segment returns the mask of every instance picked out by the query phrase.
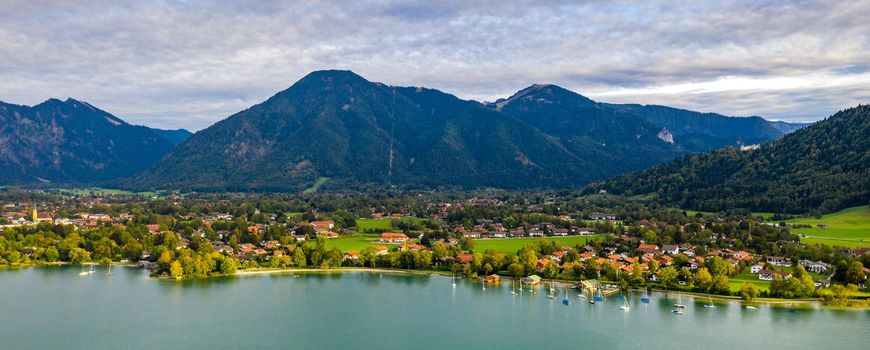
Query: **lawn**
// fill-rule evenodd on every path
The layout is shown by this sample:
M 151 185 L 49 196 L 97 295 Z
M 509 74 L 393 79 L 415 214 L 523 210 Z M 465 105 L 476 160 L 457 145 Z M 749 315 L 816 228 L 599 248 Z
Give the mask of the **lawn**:
M 343 236 L 326 240 L 326 249 L 337 248 L 343 252 L 347 252 L 352 250 L 360 252 L 366 248 L 371 247 L 375 247 L 383 245 L 390 247 L 394 246 L 377 242 L 375 241 L 380 237 L 379 235 L 361 234 L 350 236 Z M 313 247 L 316 241 L 312 240 L 308 244 Z
M 771 281 L 759 280 L 756 274 L 754 274 L 747 272 L 743 272 L 729 277 L 729 287 L 732 292 L 738 292 L 743 283 L 746 282 L 754 285 L 760 289 L 764 291 L 769 290 L 770 282 Z
M 799 228 L 793 229 L 793 233 L 802 234 L 808 237 L 800 239 L 806 243 L 823 243 L 831 245 L 835 245 L 853 247 L 870 247 L 870 206 L 865 205 L 846 209 L 833 213 L 824 215 L 820 219 L 810 218 L 802 218 L 785 221 L 790 224 L 805 224 L 813 226 L 812 228 Z M 823 224 L 828 225 L 828 228 L 822 229 L 815 226 L 819 224 Z
M 123 190 L 114 189 L 96 188 L 65 188 L 60 190 L 61 193 L 66 193 L 76 195 L 87 195 L 93 193 L 100 195 L 127 195 L 154 196 L 157 194 L 154 192 L 134 192 Z
M 584 245 L 588 240 L 600 237 L 596 235 L 590 236 L 576 236 L 558 237 L 536 238 L 519 238 L 497 239 L 481 239 L 475 240 L 474 251 L 481 252 L 491 249 L 497 252 L 508 253 L 515 253 L 520 250 L 523 246 L 527 245 L 536 241 L 556 241 L 561 246 L 569 246 Z

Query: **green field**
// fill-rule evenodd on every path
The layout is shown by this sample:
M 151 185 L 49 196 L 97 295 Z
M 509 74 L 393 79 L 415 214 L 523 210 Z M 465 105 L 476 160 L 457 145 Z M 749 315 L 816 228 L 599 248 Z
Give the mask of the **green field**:
M 805 243 L 821 243 L 840 246 L 851 247 L 870 247 L 870 206 L 865 205 L 846 209 L 833 213 L 824 215 L 820 219 L 810 218 L 802 218 L 785 221 L 790 224 L 807 224 L 813 226 L 813 228 L 799 228 L 793 229 L 793 232 L 808 237 L 802 237 L 801 241 Z M 829 227 L 825 229 L 815 227 L 819 224 L 825 224 Z
M 729 277 L 729 286 L 732 292 L 739 292 L 740 288 L 744 282 L 752 284 L 759 288 L 759 290 L 765 291 L 769 290 L 770 282 L 771 281 L 759 280 L 756 274 L 749 273 L 747 269 L 746 272 L 740 273 Z
M 508 253 L 515 253 L 520 250 L 523 246 L 527 245 L 536 241 L 555 241 L 562 246 L 569 246 L 573 247 L 577 245 L 584 245 L 588 240 L 600 237 L 596 235 L 590 236 L 576 236 L 558 237 L 536 238 L 518 238 L 496 239 L 481 239 L 475 240 L 474 251 L 481 252 L 491 249 L 497 252 Z
M 308 188 L 303 191 L 304 194 L 308 194 L 316 192 L 328 179 L 327 177 L 319 177 L 312 186 Z
M 326 240 L 326 249 L 337 248 L 343 252 L 347 252 L 352 250 L 360 252 L 369 247 L 375 247 L 383 245 L 384 246 L 391 247 L 396 246 L 375 242 L 381 236 L 377 235 L 358 234 L 351 236 L 343 236 Z M 314 241 L 312 240 L 308 243 L 312 246 L 314 245 Z

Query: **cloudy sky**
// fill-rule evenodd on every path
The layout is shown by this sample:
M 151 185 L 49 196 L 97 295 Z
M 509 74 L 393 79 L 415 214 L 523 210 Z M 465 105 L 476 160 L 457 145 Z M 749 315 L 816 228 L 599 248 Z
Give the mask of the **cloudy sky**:
M 70 97 L 89 102 L 132 123 L 158 127 L 200 129 L 273 95 L 313 70 L 339 68 L 352 70 L 369 79 L 393 85 L 424 86 L 444 90 L 465 99 L 490 100 L 505 96 L 534 83 L 554 83 L 601 101 L 653 103 L 733 115 L 760 115 L 774 120 L 815 121 L 849 106 L 870 102 L 870 1 L 719 2 L 575 2 L 379 1 L 294 2 L 262 1 L 68 1 L 0 0 L 0 101 L 32 105 L 52 97 Z

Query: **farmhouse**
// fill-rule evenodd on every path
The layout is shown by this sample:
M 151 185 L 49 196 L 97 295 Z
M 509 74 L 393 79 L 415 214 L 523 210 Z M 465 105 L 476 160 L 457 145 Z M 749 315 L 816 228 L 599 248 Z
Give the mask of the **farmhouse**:
M 404 243 L 408 241 L 408 236 L 403 233 L 386 232 L 382 234 L 380 238 L 380 242 L 385 243 Z
M 778 275 L 782 277 L 783 279 L 790 278 L 792 275 L 789 273 L 773 270 L 763 269 L 758 272 L 758 279 L 763 280 L 772 281 L 774 278 L 774 276 Z

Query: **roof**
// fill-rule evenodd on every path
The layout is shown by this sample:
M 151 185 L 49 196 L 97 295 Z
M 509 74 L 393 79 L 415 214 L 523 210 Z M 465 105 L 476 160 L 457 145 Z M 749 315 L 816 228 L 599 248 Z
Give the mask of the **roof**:
M 386 232 L 381 234 L 381 238 L 384 239 L 390 239 L 403 238 L 407 239 L 409 237 L 403 233 L 390 232 Z

